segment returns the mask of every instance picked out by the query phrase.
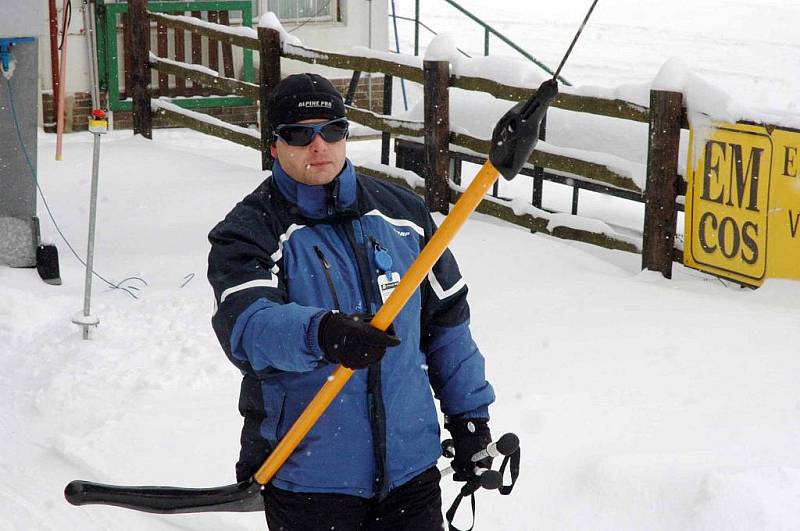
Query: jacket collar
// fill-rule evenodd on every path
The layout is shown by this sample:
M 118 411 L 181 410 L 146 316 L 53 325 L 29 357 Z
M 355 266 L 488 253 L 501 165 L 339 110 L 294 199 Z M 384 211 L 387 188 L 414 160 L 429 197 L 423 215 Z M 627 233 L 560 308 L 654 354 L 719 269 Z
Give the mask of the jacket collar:
M 274 181 L 281 194 L 291 203 L 297 207 L 302 215 L 310 219 L 319 220 L 330 217 L 335 217 L 356 214 L 356 186 L 355 171 L 350 160 L 346 159 L 345 166 L 337 177 L 327 185 L 307 185 L 297 182 L 288 175 L 277 160 L 273 162 L 272 172 Z

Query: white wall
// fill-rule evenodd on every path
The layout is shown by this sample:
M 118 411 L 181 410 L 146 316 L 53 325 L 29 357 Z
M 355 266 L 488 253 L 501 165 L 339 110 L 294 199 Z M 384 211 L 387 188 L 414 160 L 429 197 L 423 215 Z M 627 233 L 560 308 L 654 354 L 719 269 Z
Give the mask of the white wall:
M 389 50 L 389 39 L 388 0 L 340 0 L 343 4 L 343 22 L 332 24 L 308 24 L 291 33 L 302 40 L 303 44 L 310 47 L 324 50 L 345 52 L 356 46 L 361 46 L 383 51 Z M 333 78 L 349 78 L 353 72 L 343 70 L 313 66 L 306 63 L 285 60 L 282 64 L 282 75 L 311 71 Z M 290 24 L 285 24 L 286 31 L 292 31 L 294 26 Z
M 378 50 L 388 50 L 389 42 L 388 0 L 340 0 L 342 4 L 344 21 L 336 23 L 309 23 L 292 33 L 302 40 L 305 45 L 316 48 L 334 51 L 346 51 L 355 46 L 371 47 Z M 88 59 L 87 42 L 83 30 L 83 19 L 81 9 L 81 2 L 73 2 L 73 10 L 67 45 L 68 50 L 66 90 L 67 95 L 77 92 L 89 92 L 91 83 Z M 39 40 L 40 87 L 44 91 L 52 90 L 48 17 L 45 0 L 35 0 L 45 4 L 43 15 L 44 19 Z M 313 66 L 303 63 L 284 61 L 282 68 L 284 75 L 304 71 L 314 71 L 329 77 L 342 78 L 349 78 L 352 73 L 348 71 Z M 57 1 L 59 11 L 58 16 L 61 21 L 61 1 Z M 290 31 L 296 26 L 287 23 L 286 29 Z M 9 0 L 0 0 L 1 5 Z
M 0 37 L 5 38 L 28 37 L 35 37 L 46 30 L 47 5 L 45 0 L 27 0 L 23 1 L 15 0 L 1 0 L 0 5 Z

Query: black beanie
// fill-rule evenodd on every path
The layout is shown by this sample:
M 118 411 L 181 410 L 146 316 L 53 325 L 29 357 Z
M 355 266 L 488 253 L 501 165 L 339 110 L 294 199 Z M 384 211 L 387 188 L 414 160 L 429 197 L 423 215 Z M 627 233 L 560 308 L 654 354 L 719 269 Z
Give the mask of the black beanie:
M 277 126 L 296 123 L 306 119 L 319 118 L 331 120 L 345 117 L 346 111 L 343 100 L 341 95 L 329 80 L 319 75 L 311 73 L 291 75 L 280 81 L 268 98 L 266 107 L 268 125 L 270 132 L 274 132 Z

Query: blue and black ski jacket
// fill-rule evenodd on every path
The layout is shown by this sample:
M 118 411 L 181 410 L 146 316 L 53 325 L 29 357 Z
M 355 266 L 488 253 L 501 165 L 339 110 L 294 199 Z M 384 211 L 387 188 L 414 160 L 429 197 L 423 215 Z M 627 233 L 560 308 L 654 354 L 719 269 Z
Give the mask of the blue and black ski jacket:
M 327 186 L 308 186 L 293 181 L 276 162 L 271 176 L 241 202 L 211 232 L 208 276 L 218 305 L 211 323 L 226 353 L 243 374 L 239 408 L 245 419 L 241 439 L 242 449 L 237 469 L 237 480 L 248 479 L 258 469 L 278 440 L 285 434 L 336 367 L 325 360 L 317 339 L 320 320 L 330 309 L 347 313 L 376 312 L 382 303 L 380 280 L 404 275 L 436 228 L 422 200 L 408 190 L 356 173 L 348 160 L 341 174 Z M 357 371 L 272 480 L 276 487 L 297 492 L 329 492 L 367 497 L 382 496 L 435 464 L 441 453 L 439 427 L 431 387 L 447 416 L 488 417 L 488 406 L 494 399 L 493 389 L 485 379 L 484 360 L 470 334 L 467 289 L 452 254 L 447 250 L 394 321 L 394 330 L 403 343 L 388 350 L 381 362 Z

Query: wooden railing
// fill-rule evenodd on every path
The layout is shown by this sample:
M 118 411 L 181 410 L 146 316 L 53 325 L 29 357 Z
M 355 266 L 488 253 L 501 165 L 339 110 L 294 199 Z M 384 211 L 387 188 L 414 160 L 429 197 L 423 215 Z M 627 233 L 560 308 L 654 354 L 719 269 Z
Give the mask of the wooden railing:
M 205 71 L 192 65 L 151 55 L 148 49 L 135 50 L 145 72 L 138 79 L 149 80 L 149 69 L 184 77 L 197 83 L 221 88 L 229 93 L 247 95 L 264 102 L 279 80 L 281 58 L 334 68 L 383 74 L 390 87 L 393 76 L 424 84 L 425 94 L 424 121 L 399 120 L 391 117 L 391 92 L 381 114 L 349 106 L 347 118 L 384 133 L 384 165 L 388 160 L 387 142 L 390 136 L 400 137 L 396 146 L 417 142 L 422 154 L 417 159 L 418 171 L 425 179 L 424 194 L 430 210 L 445 212 L 460 193 L 453 183 L 453 161 L 465 160 L 479 163 L 487 157 L 489 140 L 449 131 L 449 88 L 484 92 L 510 101 L 524 101 L 536 92 L 532 88 L 506 85 L 484 78 L 451 76 L 448 62 L 423 61 L 417 57 L 370 51 L 369 56 L 330 52 L 282 42 L 278 31 L 268 28 L 250 30 L 156 13 L 146 13 L 146 0 L 130 0 L 131 12 L 142 9 L 138 24 L 154 22 L 163 27 L 178 29 L 260 52 L 260 83 L 256 85 Z M 586 229 L 587 224 L 565 223 L 564 214 L 556 215 L 537 208 L 520 214 L 518 206 L 495 198 L 487 198 L 478 209 L 537 231 L 610 248 L 643 253 L 643 266 L 670 274 L 674 252 L 673 247 L 678 186 L 677 158 L 680 129 L 686 120 L 680 104 L 680 94 L 671 93 L 652 91 L 651 110 L 631 102 L 561 93 L 552 105 L 557 108 L 650 124 L 647 181 L 647 191 L 642 190 L 631 177 L 588 157 L 568 156 L 537 149 L 522 174 L 534 177 L 534 194 L 542 179 L 569 180 L 572 185 L 646 202 L 643 243 L 618 233 L 600 221 L 598 229 Z M 259 133 L 211 120 L 204 115 L 155 102 L 156 111 L 182 125 L 261 150 L 263 169 L 270 166 L 265 110 L 261 104 Z M 149 137 L 151 103 L 144 89 L 134 101 L 135 131 Z M 382 171 L 364 168 L 364 172 L 406 184 L 387 167 Z M 398 151 L 398 163 L 409 158 Z

